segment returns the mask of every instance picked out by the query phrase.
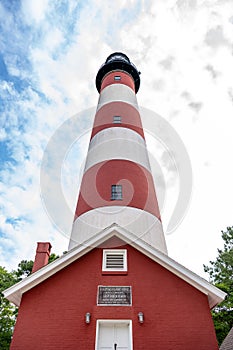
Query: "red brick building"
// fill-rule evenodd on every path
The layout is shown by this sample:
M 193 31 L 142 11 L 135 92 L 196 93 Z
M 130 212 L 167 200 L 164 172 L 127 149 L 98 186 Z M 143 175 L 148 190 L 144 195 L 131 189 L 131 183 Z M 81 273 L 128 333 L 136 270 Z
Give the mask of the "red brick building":
M 96 85 L 100 95 L 76 211 L 68 252 L 51 264 L 47 264 L 51 247 L 49 243 L 38 243 L 33 272 L 29 277 L 5 291 L 5 296 L 16 305 L 20 305 L 19 312 L 10 349 L 71 349 L 156 350 L 214 350 L 218 348 L 210 310 L 223 299 L 225 294 L 169 257 L 167 252 L 152 175 L 150 168 L 136 96 L 140 83 L 139 72 L 124 54 L 116 53 L 109 56 L 97 74 Z

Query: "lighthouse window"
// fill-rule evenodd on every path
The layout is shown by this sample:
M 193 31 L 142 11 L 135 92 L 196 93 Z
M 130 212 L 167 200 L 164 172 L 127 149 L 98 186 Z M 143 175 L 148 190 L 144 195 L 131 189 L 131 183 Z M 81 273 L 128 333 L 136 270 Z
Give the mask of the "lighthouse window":
M 111 188 L 111 200 L 122 200 L 122 185 L 112 185 Z
M 114 76 L 114 80 L 117 81 L 121 80 L 121 76 Z
M 121 116 L 113 116 L 113 123 L 121 123 Z
M 112 250 L 108 249 L 104 249 L 103 252 L 103 259 L 102 270 L 105 271 L 127 271 L 127 250 L 125 249 L 114 249 Z

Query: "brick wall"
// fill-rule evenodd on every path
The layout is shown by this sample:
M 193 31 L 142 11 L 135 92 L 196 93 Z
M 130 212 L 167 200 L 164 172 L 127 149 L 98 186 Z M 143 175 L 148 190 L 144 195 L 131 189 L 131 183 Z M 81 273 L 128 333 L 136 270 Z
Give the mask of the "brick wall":
M 97 248 L 23 295 L 11 347 L 12 350 L 61 349 L 89 350 L 95 348 L 96 324 L 96 319 L 131 319 L 133 326 L 133 340 L 134 350 L 214 350 L 218 349 L 213 325 L 206 296 L 136 250 L 130 246 L 119 246 L 128 250 L 128 275 L 102 275 L 102 248 Z M 132 306 L 96 306 L 98 285 L 117 286 L 132 286 Z M 137 315 L 140 310 L 144 313 L 144 324 L 139 324 Z M 91 324 L 86 324 L 84 318 L 87 311 L 91 313 Z

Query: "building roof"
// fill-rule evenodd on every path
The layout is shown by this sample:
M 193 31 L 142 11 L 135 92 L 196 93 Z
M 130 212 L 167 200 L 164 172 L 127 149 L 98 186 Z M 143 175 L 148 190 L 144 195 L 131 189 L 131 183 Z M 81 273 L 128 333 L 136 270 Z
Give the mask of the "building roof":
M 58 259 L 47 265 L 11 287 L 4 291 L 4 296 L 10 301 L 19 306 L 23 294 L 53 275 L 95 248 L 99 246 L 112 237 L 116 236 L 168 270 L 176 275 L 200 291 L 208 296 L 209 306 L 212 308 L 222 301 L 226 295 L 225 293 L 208 282 L 204 279 L 192 272 L 165 254 L 153 247 L 130 232 L 116 224 L 113 224 L 101 231 L 90 239 L 80 245 L 76 246 Z
M 220 347 L 220 350 L 232 350 L 233 348 L 233 326 L 230 331 L 224 340 Z

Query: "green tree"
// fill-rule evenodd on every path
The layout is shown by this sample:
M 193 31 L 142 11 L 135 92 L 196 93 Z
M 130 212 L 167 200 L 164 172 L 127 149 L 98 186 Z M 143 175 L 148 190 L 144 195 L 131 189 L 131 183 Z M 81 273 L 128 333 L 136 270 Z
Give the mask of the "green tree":
M 17 277 L 17 281 L 21 281 L 24 278 L 30 275 L 32 271 L 33 265 L 33 261 L 31 260 L 23 260 L 18 264 L 18 268 L 15 272 L 15 273 Z
M 0 338 L 1 350 L 5 350 L 9 349 L 9 345 L 11 340 L 12 333 L 16 318 L 17 312 L 17 308 L 6 299 L 4 297 L 2 291 L 8 288 L 12 285 L 17 282 L 17 278 L 14 272 L 8 272 L 4 267 L 0 267 Z
M 4 297 L 2 292 L 16 283 L 20 281 L 31 274 L 33 265 L 33 261 L 23 260 L 18 264 L 18 269 L 8 272 L 5 268 L 0 266 L 0 350 L 8 350 L 10 346 L 11 339 L 18 312 L 18 308 L 11 303 L 6 299 Z M 49 256 L 49 263 L 60 257 L 53 253 Z
M 49 257 L 49 259 L 48 263 L 50 263 L 59 258 L 59 255 L 54 254 L 56 253 L 51 253 Z M 67 252 L 63 252 L 63 256 L 65 253 Z
M 222 238 L 224 242 L 224 246 L 223 249 L 218 249 L 218 255 L 215 261 L 210 261 L 210 266 L 204 265 L 204 271 L 209 274 L 210 280 L 214 285 L 222 290 L 227 293 L 225 300 L 215 308 L 212 312 L 216 333 L 219 344 L 221 344 L 233 325 L 233 227 L 227 227 L 226 232 L 222 231 Z

